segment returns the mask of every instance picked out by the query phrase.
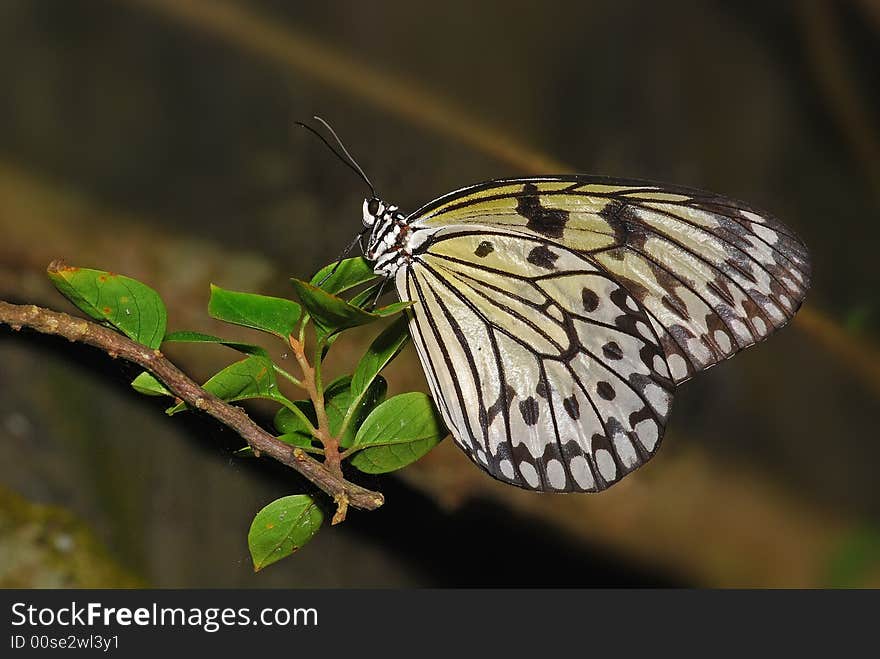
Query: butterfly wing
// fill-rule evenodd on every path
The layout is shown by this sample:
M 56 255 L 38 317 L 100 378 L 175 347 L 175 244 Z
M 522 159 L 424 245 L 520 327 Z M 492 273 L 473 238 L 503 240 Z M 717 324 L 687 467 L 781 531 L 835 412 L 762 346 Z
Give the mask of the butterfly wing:
M 788 322 L 799 307 L 809 286 L 810 268 L 806 246 L 788 229 L 771 217 L 742 203 L 700 191 L 645 182 L 581 176 L 562 176 L 494 181 L 453 192 L 425 206 L 411 216 L 412 228 L 429 230 L 452 225 L 509 232 L 546 241 L 587 256 L 639 301 L 661 343 L 675 384 L 757 342 Z
M 673 385 L 660 341 L 643 306 L 593 260 L 542 238 L 476 225 L 446 227 L 437 231 L 407 266 L 397 271 L 396 284 L 401 298 L 417 301 L 411 310 L 411 332 L 437 405 L 456 441 L 474 462 L 499 479 L 528 489 L 554 491 L 597 491 L 607 487 L 648 460 L 660 443 L 671 402 Z

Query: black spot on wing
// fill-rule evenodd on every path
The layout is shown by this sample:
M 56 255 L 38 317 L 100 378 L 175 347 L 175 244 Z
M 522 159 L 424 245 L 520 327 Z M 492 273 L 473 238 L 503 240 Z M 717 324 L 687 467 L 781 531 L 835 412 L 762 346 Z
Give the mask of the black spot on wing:
M 494 247 L 492 243 L 488 241 L 482 241 L 475 250 L 474 253 L 477 257 L 483 258 L 494 251 Z
M 609 382 L 605 381 L 601 381 L 597 383 L 597 392 L 601 398 L 605 400 L 610 401 L 616 397 L 616 393 L 613 387 Z
M 603 346 L 602 350 L 604 355 L 607 359 L 614 360 L 619 360 L 623 358 L 623 352 L 619 345 L 615 341 L 611 341 Z
M 545 269 L 552 270 L 556 270 L 555 262 L 560 256 L 542 244 L 532 249 L 527 256 L 527 261 L 532 264 Z
M 527 219 L 527 228 L 547 237 L 554 238 L 562 237 L 564 228 L 569 218 L 569 212 L 564 210 L 546 208 L 542 206 L 537 186 L 532 183 L 526 183 L 521 194 L 517 198 L 516 212 Z
M 534 425 L 537 423 L 539 415 L 539 405 L 536 399 L 531 396 L 519 403 L 519 407 L 524 423 L 529 426 Z
M 573 395 L 568 397 L 563 400 L 563 406 L 568 415 L 574 420 L 576 420 L 580 417 L 579 403 L 576 397 Z
M 546 380 L 542 378 L 538 383 L 535 390 L 537 395 L 547 400 L 549 392 L 548 387 Z
M 643 222 L 638 218 L 631 205 L 618 199 L 613 199 L 598 214 L 607 221 L 614 232 L 616 244 L 622 246 L 629 246 L 641 250 L 644 246 L 647 236 L 647 232 Z M 624 255 L 620 254 L 620 259 Z
M 594 291 L 585 287 L 582 290 L 582 301 L 584 309 L 588 312 L 593 312 L 598 308 L 599 302 L 599 297 Z

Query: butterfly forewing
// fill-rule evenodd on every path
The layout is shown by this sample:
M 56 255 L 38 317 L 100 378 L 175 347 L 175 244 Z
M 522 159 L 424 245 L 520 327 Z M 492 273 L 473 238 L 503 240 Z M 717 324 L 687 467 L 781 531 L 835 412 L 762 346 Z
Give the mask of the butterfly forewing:
M 412 227 L 426 229 L 455 225 L 533 236 L 588 257 L 629 291 L 644 308 L 668 358 L 673 380 L 677 383 L 757 342 L 790 320 L 800 305 L 809 284 L 809 259 L 805 248 L 792 232 L 770 217 L 739 202 L 690 189 L 595 177 L 564 176 L 496 181 L 461 190 L 438 199 L 412 215 Z M 541 272 L 539 263 L 532 274 Z

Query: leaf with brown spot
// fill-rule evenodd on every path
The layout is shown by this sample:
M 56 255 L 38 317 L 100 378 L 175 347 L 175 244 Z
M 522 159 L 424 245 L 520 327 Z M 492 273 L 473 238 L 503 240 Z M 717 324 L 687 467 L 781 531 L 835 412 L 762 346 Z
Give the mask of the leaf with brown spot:
M 248 534 L 248 544 L 255 572 L 260 570 L 290 555 L 302 547 L 316 534 L 323 522 L 324 515 L 312 496 L 300 494 L 277 499 L 260 510 L 254 518 Z
M 156 291 L 135 279 L 98 270 L 68 266 L 56 260 L 47 269 L 48 276 L 59 291 L 81 310 L 97 320 L 107 323 L 133 340 L 154 349 L 159 349 L 165 334 L 167 315 L 165 305 Z

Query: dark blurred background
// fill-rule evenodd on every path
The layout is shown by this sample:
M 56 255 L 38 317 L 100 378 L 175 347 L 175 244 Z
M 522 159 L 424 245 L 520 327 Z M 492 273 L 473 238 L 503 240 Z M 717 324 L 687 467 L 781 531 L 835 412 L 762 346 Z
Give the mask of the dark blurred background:
M 333 122 L 385 198 L 410 210 L 445 192 L 480 180 L 528 173 L 579 172 L 655 179 L 713 190 L 770 210 L 802 236 L 814 254 L 814 287 L 792 327 L 681 388 L 663 450 L 650 464 L 603 495 L 536 495 L 499 484 L 472 466 L 449 441 L 399 475 L 361 481 L 386 493 L 387 504 L 375 513 L 353 513 L 341 527 L 326 528 L 298 555 L 253 575 L 245 539 L 252 515 L 270 500 L 302 489 L 294 473 L 261 461 L 232 458 L 241 440 L 205 418 L 164 417 L 162 402 L 137 396 L 127 385 L 139 370 L 68 342 L 0 329 L 0 586 L 442 586 L 513 585 L 880 586 L 880 489 L 877 484 L 880 373 L 877 247 L 880 198 L 880 87 L 877 76 L 880 6 L 871 0 L 844 2 L 446 2 L 442 3 L 128 0 L 94 1 L 2 0 L 0 9 L 0 298 L 71 310 L 43 276 L 51 259 L 129 274 L 158 288 L 170 307 L 170 328 L 231 333 L 207 318 L 208 284 L 288 296 L 287 276 L 305 276 L 335 257 L 359 227 L 363 185 L 292 122 L 319 113 Z M 203 378 L 236 357 L 220 347 L 168 351 L 188 371 Z M 410 348 L 388 373 L 393 391 L 425 387 Z M 358 333 L 334 363 L 341 368 L 370 337 Z

